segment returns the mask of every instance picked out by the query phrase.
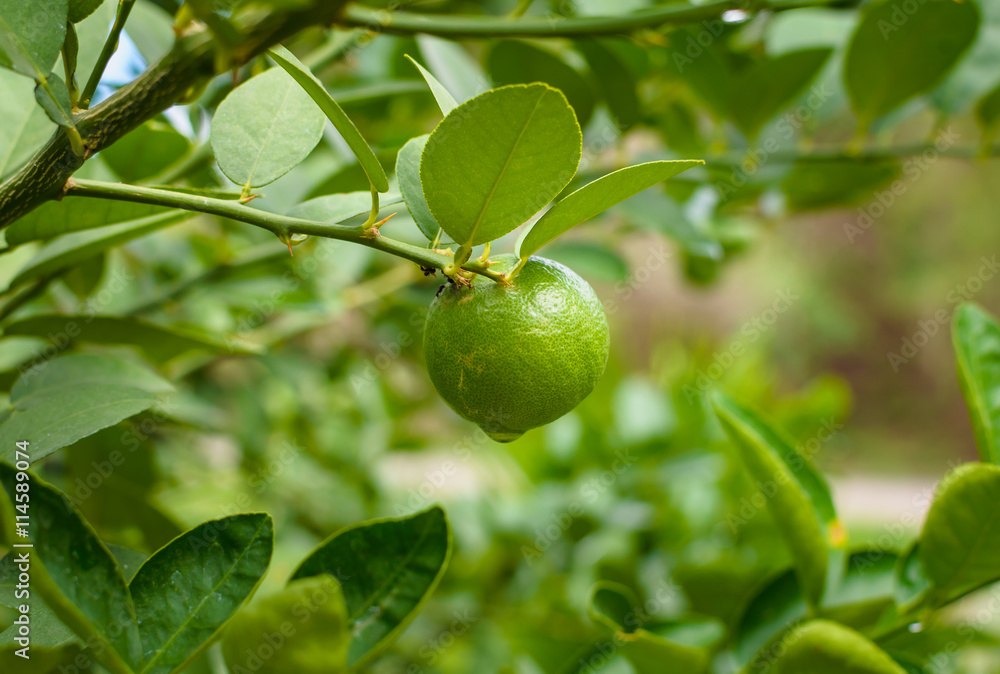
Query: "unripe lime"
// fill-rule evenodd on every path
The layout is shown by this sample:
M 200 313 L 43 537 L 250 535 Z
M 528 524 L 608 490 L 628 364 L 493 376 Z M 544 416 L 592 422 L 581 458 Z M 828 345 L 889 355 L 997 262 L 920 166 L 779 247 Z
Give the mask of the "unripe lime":
M 605 369 L 610 343 L 609 328 L 601 302 L 587 282 L 567 267 L 541 257 L 531 257 L 508 286 L 477 274 L 469 287 L 453 285 L 442 290 L 430 306 L 425 327 L 424 349 L 429 377 L 444 400 L 461 416 L 480 425 L 489 436 L 501 443 L 515 439 L 526 431 L 551 422 L 573 409 L 591 392 Z M 518 263 L 513 254 L 497 257 L 490 269 L 507 273 Z

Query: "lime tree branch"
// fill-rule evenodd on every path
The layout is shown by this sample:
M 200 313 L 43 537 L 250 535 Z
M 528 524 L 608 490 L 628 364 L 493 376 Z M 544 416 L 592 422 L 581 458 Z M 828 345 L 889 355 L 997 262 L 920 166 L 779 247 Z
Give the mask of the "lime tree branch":
M 391 254 L 429 268 L 443 269 L 454 261 L 452 256 L 382 236 L 361 225 L 320 222 L 275 214 L 255 209 L 236 201 L 219 199 L 139 186 L 71 178 L 65 185 L 66 198 L 80 197 L 101 198 L 157 205 L 214 215 L 250 224 L 268 230 L 284 241 L 294 234 L 324 237 L 352 242 Z M 504 277 L 499 273 L 490 271 L 484 264 L 473 261 L 463 265 L 463 269 L 486 276 L 496 281 L 503 281 Z
M 89 156 L 107 147 L 149 119 L 182 100 L 210 78 L 228 69 L 241 66 L 270 47 L 310 26 L 331 25 L 338 19 L 346 0 L 310 0 L 297 10 L 280 13 L 262 13 L 248 10 L 246 17 L 234 16 L 233 21 L 241 37 L 240 43 L 220 55 L 217 43 L 205 28 L 195 23 L 186 27 L 169 52 L 133 81 L 93 108 L 74 117 L 85 146 L 85 157 L 74 154 L 66 134 L 60 130 L 18 171 L 0 185 L 0 230 L 46 201 L 59 197 L 67 181 Z
M 563 17 L 556 15 L 523 18 L 512 16 L 468 16 L 425 14 L 372 8 L 353 4 L 346 8 L 342 21 L 344 25 L 363 28 L 373 31 L 405 35 L 423 33 L 452 38 L 463 37 L 580 37 L 624 34 L 669 25 L 681 25 L 716 18 L 728 10 L 758 11 L 763 10 L 780 11 L 805 7 L 848 6 L 857 4 L 852 0 L 761 0 L 757 2 L 744 0 L 711 0 L 701 5 L 682 3 L 668 5 L 616 16 Z

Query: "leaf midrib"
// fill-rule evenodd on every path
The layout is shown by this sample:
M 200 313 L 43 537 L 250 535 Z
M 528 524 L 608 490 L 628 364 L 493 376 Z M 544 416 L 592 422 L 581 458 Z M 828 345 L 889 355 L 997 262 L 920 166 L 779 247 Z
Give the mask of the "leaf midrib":
M 275 114 L 271 121 L 266 135 L 259 147 L 257 155 L 244 187 L 249 189 L 261 161 L 264 155 L 278 121 L 292 91 L 293 83 L 289 83 Z M 297 83 L 293 84 L 297 87 Z
M 156 656 L 152 659 L 140 670 L 139 674 L 147 674 L 152 666 L 156 663 L 178 637 L 186 628 L 212 595 L 227 581 L 239 564 L 248 554 L 260 537 L 260 533 L 266 523 L 266 519 L 263 519 L 255 530 L 254 535 L 236 560 L 231 564 L 229 569 L 213 587 L 211 592 L 207 593 L 198 604 L 195 610 L 190 612 L 189 616 L 176 629 L 171 637 L 158 648 Z M 142 635 L 140 628 L 140 640 Z
M 421 533 L 416 543 L 404 557 L 402 562 L 393 573 L 389 575 L 385 582 L 379 585 L 364 601 L 362 606 L 368 606 L 372 604 L 374 598 L 382 594 L 385 589 L 396 579 L 414 558 L 417 552 L 430 535 L 431 526 L 429 524 Z M 351 615 L 350 619 L 352 623 L 357 621 L 366 610 L 362 608 L 359 612 Z
M 543 89 L 540 94 L 510 150 L 502 168 L 493 185 L 475 221 L 468 237 L 463 245 L 467 247 L 474 239 L 494 195 L 500 184 L 521 141 L 537 110 L 548 91 L 549 90 Z

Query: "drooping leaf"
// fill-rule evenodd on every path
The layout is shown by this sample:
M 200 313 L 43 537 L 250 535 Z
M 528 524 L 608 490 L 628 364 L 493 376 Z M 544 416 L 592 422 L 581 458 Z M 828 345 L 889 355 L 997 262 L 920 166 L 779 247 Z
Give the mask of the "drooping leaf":
M 234 90 L 222 101 L 213 117 L 210 140 L 220 167 L 229 179 L 245 188 L 259 187 L 273 182 L 303 161 L 321 139 L 325 122 L 323 112 L 289 74 L 277 67 L 252 78 Z
M 816 76 L 827 61 L 833 50 L 824 48 L 818 48 L 787 53 L 774 58 L 758 61 L 740 76 L 732 95 L 732 109 L 736 123 L 748 137 L 755 138 L 765 123 L 774 117 L 785 107 L 794 101 Z
M 63 334 L 72 339 L 88 343 L 129 345 L 140 348 L 157 362 L 162 362 L 191 351 L 240 354 L 261 353 L 261 348 L 239 339 L 218 336 L 191 328 L 169 327 L 130 317 L 98 316 L 35 315 L 15 322 L 5 327 L 5 334 L 44 337 L 51 334 Z M 70 335 L 67 328 L 70 324 L 75 335 Z
M 129 585 L 135 605 L 143 651 L 142 664 L 137 674 L 166 674 L 181 669 L 209 646 L 258 586 L 270 563 L 273 547 L 273 521 L 265 512 L 237 515 L 204 523 L 187 532 L 156 552 L 142 565 Z
M 1000 324 L 976 304 L 966 303 L 957 308 L 952 321 L 952 340 L 956 358 L 959 380 L 966 402 L 975 434 L 977 446 L 984 462 L 1000 464 Z
M 561 93 L 543 84 L 507 86 L 492 90 L 462 104 L 445 117 L 428 139 L 422 155 L 420 176 L 428 206 L 441 228 L 457 243 L 469 247 L 499 238 L 524 222 L 557 195 L 575 174 L 582 152 L 581 132 L 571 109 Z
M 16 246 L 32 241 L 51 239 L 64 234 L 134 221 L 151 216 L 164 214 L 175 210 L 153 205 L 105 199 L 64 199 L 60 201 L 49 201 L 13 223 L 6 231 L 7 245 Z
M 1000 4 L 989 0 L 977 2 L 981 15 L 980 23 L 975 40 L 970 48 L 960 59 L 954 68 L 935 89 L 930 95 L 930 99 L 935 108 L 946 116 L 957 116 L 966 112 L 976 100 L 986 95 L 997 81 L 996 63 L 1000 60 Z
M 828 486 L 805 457 L 777 432 L 757 416 L 716 391 L 712 397 L 713 406 L 725 430 L 738 451 L 738 456 L 765 499 L 767 508 L 778 526 L 779 532 L 792 556 L 803 594 L 809 604 L 814 606 L 818 604 L 825 586 L 829 549 L 842 547 L 845 543 L 843 530 L 837 518 Z
M 699 160 L 682 160 L 678 161 L 656 161 L 629 167 L 615 171 L 585 185 L 559 201 L 521 235 L 515 246 L 515 254 L 522 259 L 530 256 L 543 246 L 571 228 L 596 216 L 615 205 L 647 189 L 684 171 L 704 163 Z
M 690 88 L 718 117 L 727 118 L 731 116 L 732 95 L 735 77 L 729 64 L 725 59 L 726 54 L 714 42 L 693 55 L 689 52 L 691 43 L 697 45 L 700 32 L 696 27 L 690 29 L 682 27 L 669 34 L 670 44 L 666 52 L 670 67 Z
M 784 648 L 777 651 L 778 655 L 771 669 L 777 674 L 801 674 L 806 671 L 812 674 L 906 674 L 905 670 L 901 667 L 886 653 L 864 636 L 848 628 L 828 620 L 812 620 L 791 631 L 784 639 Z
M 228 628 L 222 643 L 224 657 L 232 672 L 251 668 L 259 674 L 340 674 L 347 671 L 348 646 L 350 639 L 349 622 L 341 586 L 329 573 L 291 581 L 284 590 L 240 611 Z M 264 660 L 257 656 L 263 646 L 270 646 L 274 655 Z M 289 634 L 282 633 L 282 625 L 294 625 L 296 629 Z
M 619 130 L 626 130 L 640 121 L 642 115 L 640 102 L 637 92 L 637 79 L 635 74 L 615 51 L 611 39 L 588 38 L 575 41 L 575 46 L 583 55 L 594 77 L 596 85 L 611 113 Z
M 176 224 L 192 217 L 191 213 L 184 211 L 169 211 L 158 215 L 154 215 L 116 225 L 67 234 L 48 243 L 22 268 L 11 282 L 10 287 L 16 287 L 25 283 L 63 270 L 104 251 L 171 225 Z
M 151 372 L 129 361 L 112 356 L 72 355 L 40 363 L 22 375 L 11 390 L 9 417 L 0 424 L 0 457 L 10 461 L 14 456 L 15 441 L 26 440 L 31 442 L 31 460 L 36 461 L 59 449 L 149 408 L 158 402 L 157 395 L 172 390 L 170 384 Z M 75 332 L 75 324 L 68 319 L 60 325 L 64 333 Z
M 99 645 L 93 656 L 115 674 L 129 671 L 126 665 L 138 662 L 140 644 L 134 607 L 121 570 L 92 528 L 82 517 L 67 497 L 51 485 L 29 474 L 32 516 L 28 530 L 34 553 L 44 567 L 34 566 L 32 576 L 33 586 L 60 620 L 71 629 L 86 643 L 91 641 Z M 14 499 L 16 478 L 13 467 L 0 461 L 0 479 L 9 497 Z
M 100 7 L 104 0 L 69 0 L 68 7 L 68 17 L 70 22 L 75 23 L 79 23 L 91 15 Z
M 495 86 L 514 84 L 529 84 L 535 82 L 543 82 L 562 91 L 573 108 L 581 127 L 585 126 L 592 114 L 595 103 L 595 95 L 591 86 L 583 76 L 556 54 L 527 42 L 512 40 L 504 40 L 495 45 L 488 56 L 488 68 Z
M 852 105 L 863 127 L 910 99 L 932 89 L 941 80 L 973 42 L 979 25 L 979 12 L 974 2 L 955 2 L 951 0 L 930 0 L 917 6 L 918 11 L 906 13 L 892 0 L 880 0 L 867 6 L 860 22 L 851 39 L 847 52 L 844 70 L 845 83 Z
M 612 582 L 602 581 L 595 585 L 591 592 L 588 603 L 588 611 L 593 621 L 603 627 L 624 656 L 633 666 L 637 674 L 698 674 L 706 671 L 710 660 L 710 654 L 708 650 L 676 643 L 643 628 L 640 618 L 643 614 L 638 602 L 627 587 Z
M 39 81 L 51 72 L 64 42 L 68 12 L 67 0 L 33 0 L 27 3 L 16 0 L 3 0 L 0 4 L 0 53 L 6 56 L 6 64 L 0 58 L 0 65 L 4 65 L 23 75 Z
M 1000 511 L 996 508 L 1000 495 L 1000 466 L 990 464 L 970 463 L 958 467 L 945 477 L 939 487 L 927 516 L 920 540 L 919 553 L 923 568 L 932 585 L 932 602 L 939 604 L 1000 577 Z
M 407 54 L 406 58 L 411 61 L 418 70 L 426 82 L 432 93 L 443 115 L 448 114 L 459 104 L 441 82 L 415 60 Z
M 812 161 L 797 160 L 781 186 L 790 209 L 815 209 L 867 201 L 875 198 L 875 192 L 901 175 L 901 166 L 896 159 L 878 159 L 870 161 L 851 160 Z
M 444 511 L 438 506 L 409 517 L 366 522 L 341 530 L 310 553 L 292 576 L 292 581 L 328 573 L 344 580 L 343 588 L 351 636 L 348 663 L 352 668 L 362 669 L 388 647 L 413 619 L 434 590 L 444 573 L 451 551 L 451 534 Z
M 420 178 L 420 163 L 421 155 L 429 136 L 423 135 L 410 140 L 400 149 L 396 164 L 396 174 L 400 190 L 408 211 L 422 233 L 431 241 L 435 239 L 439 231 L 439 227 L 427 204 Z
M 477 61 L 458 43 L 431 35 L 419 34 L 416 39 L 425 63 L 427 63 L 430 71 L 459 104 L 463 103 L 485 92 L 490 87 L 488 79 Z
M 57 75 L 50 73 L 45 77 L 44 81 L 37 83 L 34 91 L 35 99 L 52 121 L 58 125 L 67 128 L 75 128 L 72 112 L 72 107 L 69 93 L 66 83 Z
M 270 50 L 269 56 L 285 70 L 312 99 L 342 136 L 368 177 L 373 187 L 379 192 L 388 192 L 389 186 L 385 172 L 371 148 L 353 123 L 310 70 L 285 48 L 278 46 Z
M 675 241 L 685 252 L 694 256 L 716 260 L 721 260 L 724 252 L 721 245 L 710 231 L 689 221 L 677 203 L 658 190 L 647 190 L 628 199 L 614 208 L 614 212 L 621 214 L 631 224 L 661 233 Z

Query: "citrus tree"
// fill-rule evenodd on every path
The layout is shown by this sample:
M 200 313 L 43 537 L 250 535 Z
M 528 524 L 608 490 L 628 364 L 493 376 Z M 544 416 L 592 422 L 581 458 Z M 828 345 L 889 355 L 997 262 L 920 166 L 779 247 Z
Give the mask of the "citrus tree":
M 694 364 L 647 381 L 624 375 L 608 354 L 619 339 L 614 318 L 650 270 L 666 263 L 661 240 L 669 240 L 689 281 L 707 285 L 768 226 L 792 213 L 851 206 L 841 235 L 852 244 L 942 158 L 992 157 L 1000 121 L 1000 5 L 952 1 L 639 3 L 629 12 L 601 3 L 491 2 L 382 7 L 328 0 L 0 0 L 0 229 L 3 233 L 0 377 L 1 530 L 9 552 L 0 566 L 3 671 L 132 673 L 418 671 L 853 672 L 877 674 L 952 670 L 963 649 L 996 646 L 982 623 L 952 619 L 947 607 L 1000 579 L 1000 541 L 992 519 L 1000 492 L 997 386 L 1000 328 L 987 311 L 965 303 L 952 316 L 954 352 L 982 461 L 954 467 L 938 487 L 918 538 L 853 539 L 814 460 L 846 409 L 835 386 L 778 406 L 745 378 L 707 376 Z M 454 492 L 476 472 L 512 473 L 544 487 L 515 502 Z M 620 250 L 637 240 L 650 254 L 633 269 Z M 780 425 L 752 409 L 779 408 Z M 404 488 L 393 475 L 420 475 Z

